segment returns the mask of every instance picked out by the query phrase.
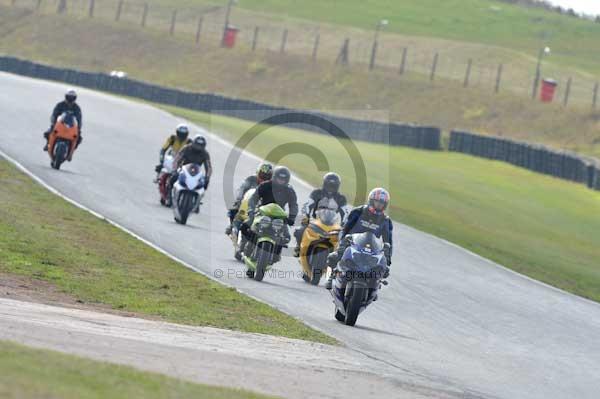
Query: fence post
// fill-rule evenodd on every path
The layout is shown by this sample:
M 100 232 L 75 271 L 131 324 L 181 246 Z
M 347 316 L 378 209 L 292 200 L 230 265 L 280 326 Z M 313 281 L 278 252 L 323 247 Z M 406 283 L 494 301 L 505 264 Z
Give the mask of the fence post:
M 285 51 L 288 35 L 288 30 L 286 27 L 283 32 L 282 37 L 280 49 L 280 53 L 284 53 Z
M 404 47 L 402 53 L 401 63 L 400 67 L 399 74 L 402 75 L 404 74 L 406 70 L 407 52 L 408 51 L 407 47 Z
M 346 38 L 338 56 L 336 60 L 336 64 L 347 65 L 348 65 L 349 61 L 349 45 L 350 39 Z
M 315 40 L 313 48 L 312 57 L 312 61 L 315 62 L 317 58 L 318 50 L 320 42 L 320 33 L 317 33 L 316 37 L 315 35 Z
M 173 10 L 172 15 L 170 27 L 169 32 L 170 36 L 173 36 L 175 31 L 176 22 L 177 18 L 177 10 Z
M 252 51 L 254 52 L 256 50 L 258 38 L 259 32 L 259 26 L 256 26 L 254 30 L 252 45 Z
M 370 61 L 369 66 L 369 70 L 373 70 L 375 66 L 377 53 L 378 45 L 378 41 L 379 40 L 375 39 L 372 46 Z
M 93 18 L 94 16 L 95 4 L 95 0 L 90 0 L 89 3 L 88 16 L 89 18 Z
M 503 69 L 503 65 L 501 62 L 498 67 L 496 80 L 495 89 L 495 93 L 499 93 L 500 86 L 502 77 Z
M 565 106 L 565 108 L 568 104 L 571 89 L 572 79 L 573 78 L 569 77 L 566 88 L 564 97 L 563 106 Z
M 197 28 L 196 32 L 195 43 L 198 44 L 199 44 L 201 36 L 201 32 L 203 23 L 203 18 L 201 15 L 198 20 Z
M 595 110 L 596 110 L 597 106 L 598 93 L 599 89 L 599 84 L 597 81 L 594 86 L 593 92 L 592 109 Z
M 534 99 L 536 98 L 539 85 L 539 81 L 541 76 L 541 72 L 539 67 L 538 67 L 535 74 L 534 79 L 532 91 L 532 100 L 536 100 Z
M 463 85 L 466 89 L 469 86 L 473 60 L 469 58 L 468 62 Z
M 67 0 L 59 0 L 57 7 L 57 14 L 62 14 L 66 13 L 67 9 Z
M 123 0 L 120 0 L 118 4 L 117 9 L 115 16 L 115 20 L 117 23 L 120 19 L 123 5 Z
M 439 53 L 436 52 L 434 56 L 430 77 L 430 81 L 434 81 L 438 63 Z
M 141 21 L 141 26 L 143 29 L 146 25 L 146 22 L 149 9 L 149 7 L 147 3 L 145 3 L 143 9 L 143 11 Z

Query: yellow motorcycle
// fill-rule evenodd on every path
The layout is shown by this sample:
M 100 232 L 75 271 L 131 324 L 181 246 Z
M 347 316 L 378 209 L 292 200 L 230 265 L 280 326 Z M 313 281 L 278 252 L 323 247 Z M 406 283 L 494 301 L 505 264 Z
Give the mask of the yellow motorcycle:
M 338 237 L 341 230 L 340 218 L 336 209 L 322 208 L 316 211 L 316 217 L 310 221 L 303 234 L 300 247 L 299 261 L 303 271 L 303 279 L 308 283 L 314 285 L 318 285 L 322 276 L 327 269 L 327 258 L 330 252 L 334 251 L 338 244 Z

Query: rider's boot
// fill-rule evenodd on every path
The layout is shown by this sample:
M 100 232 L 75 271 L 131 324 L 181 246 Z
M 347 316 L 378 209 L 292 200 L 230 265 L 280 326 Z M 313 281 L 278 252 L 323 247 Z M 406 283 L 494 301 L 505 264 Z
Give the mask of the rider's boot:
M 332 288 L 334 276 L 334 272 L 332 269 L 325 284 L 325 287 L 327 290 L 331 290 Z M 332 268 L 328 267 L 328 271 Z

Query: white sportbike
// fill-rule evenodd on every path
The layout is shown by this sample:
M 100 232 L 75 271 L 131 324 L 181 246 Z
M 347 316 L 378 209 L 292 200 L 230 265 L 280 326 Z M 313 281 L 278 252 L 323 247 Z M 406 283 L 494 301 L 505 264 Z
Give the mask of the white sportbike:
M 199 213 L 201 203 L 205 193 L 205 189 L 206 175 L 201 165 L 195 164 L 189 164 L 181 167 L 178 171 L 179 176 L 172 188 L 171 194 L 174 218 L 177 223 L 185 225 L 191 212 Z

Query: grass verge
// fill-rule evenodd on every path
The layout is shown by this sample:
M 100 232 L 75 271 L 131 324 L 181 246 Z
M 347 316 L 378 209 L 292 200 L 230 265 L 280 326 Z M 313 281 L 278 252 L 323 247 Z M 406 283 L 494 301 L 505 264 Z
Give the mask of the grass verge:
M 446 239 L 525 275 L 595 301 L 600 301 L 600 200 L 600 193 L 589 190 L 581 185 L 541 175 L 503 163 L 452 153 L 422 151 L 360 142 L 358 146 L 369 171 L 369 187 L 384 185 L 392 191 L 391 213 L 394 218 L 416 228 Z M 306 156 L 297 154 L 280 158 L 279 152 L 271 150 L 286 143 L 295 143 L 299 138 L 321 150 L 333 170 L 341 174 L 344 181 L 343 190 L 350 194 L 354 192 L 356 180 L 353 169 L 344 150 L 336 140 L 326 136 L 280 127 L 272 127 L 252 141 L 247 149 L 260 156 L 269 156 L 272 161 L 281 161 L 314 185 L 319 185 L 322 174 Z M 254 124 L 249 122 L 169 107 L 165 109 L 211 129 L 234 143 Z
M 111 225 L 51 194 L 4 160 L 0 161 L 0 273 L 15 275 L 51 283 L 61 291 L 84 303 L 106 305 L 119 310 L 156 317 L 167 321 L 192 325 L 198 325 L 274 335 L 326 343 L 335 343 L 333 339 L 304 325 L 299 321 L 269 306 L 241 294 L 232 288 L 227 288 L 179 264 Z
M 189 383 L 157 374 L 138 371 L 129 367 L 94 361 L 46 350 L 33 349 L 6 341 L 0 341 L 0 397 L 10 399 L 60 398 L 65 399 L 93 399 L 116 398 L 139 399 L 168 398 L 243 399 L 265 399 L 268 397 L 246 391 Z

